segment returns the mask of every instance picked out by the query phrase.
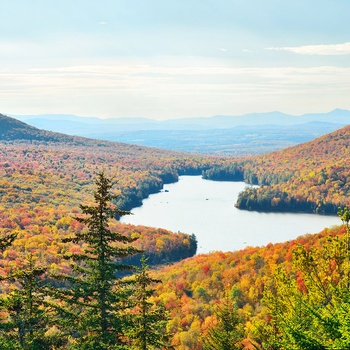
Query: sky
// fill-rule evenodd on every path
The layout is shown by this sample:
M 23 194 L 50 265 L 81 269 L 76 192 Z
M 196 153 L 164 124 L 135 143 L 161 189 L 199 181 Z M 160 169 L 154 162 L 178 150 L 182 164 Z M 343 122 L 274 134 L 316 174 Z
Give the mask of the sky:
M 335 108 L 350 109 L 350 0 L 342 0 L 118 0 L 0 0 L 0 113 L 12 115 L 26 114 L 72 114 L 102 118 L 121 117 L 145 117 L 159 120 L 192 117 L 207 117 L 215 115 L 240 115 L 248 113 L 277 111 L 297 115 L 306 113 L 327 112 Z

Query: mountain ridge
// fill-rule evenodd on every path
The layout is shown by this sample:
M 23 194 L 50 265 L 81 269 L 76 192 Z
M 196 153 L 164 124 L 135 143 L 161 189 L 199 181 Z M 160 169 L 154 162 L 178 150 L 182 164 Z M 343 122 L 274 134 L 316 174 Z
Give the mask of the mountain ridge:
M 350 166 L 349 162 L 350 156 L 350 124 L 340 129 L 307 142 L 278 151 L 252 157 L 232 167 L 231 171 L 239 169 L 244 180 L 251 184 L 259 184 L 260 188 L 249 188 L 240 194 L 237 201 L 237 207 L 241 209 L 255 210 L 259 211 L 300 212 L 327 214 L 336 214 L 339 208 L 349 204 L 350 188 Z
M 254 155 L 278 150 L 304 142 L 310 141 L 316 137 L 332 132 L 350 123 L 350 111 L 346 110 L 336 109 L 326 113 L 307 114 L 300 116 L 294 116 L 276 111 L 268 113 L 255 113 L 234 117 L 217 115 L 212 117 L 189 118 L 159 121 L 145 118 L 120 118 L 102 119 L 91 117 L 86 118 L 73 115 L 57 115 L 18 116 L 17 118 L 38 128 L 71 135 L 75 135 L 92 139 L 105 140 L 180 152 L 222 155 L 230 155 L 236 157 Z
M 210 117 L 198 117 L 162 120 L 156 120 L 148 118 L 114 118 L 102 119 L 94 117 L 82 117 L 74 115 L 54 114 L 32 115 L 10 115 L 19 120 L 24 121 L 33 126 L 42 127 L 46 125 L 52 128 L 52 131 L 63 132 L 71 127 L 70 134 L 75 133 L 80 127 L 82 131 L 76 135 L 83 136 L 91 129 L 91 133 L 95 133 L 107 131 L 112 132 L 147 130 L 192 130 L 224 128 L 229 128 L 242 125 L 262 125 L 269 124 L 284 125 L 301 124 L 312 121 L 320 121 L 344 124 L 350 124 L 350 111 L 343 109 L 335 109 L 329 112 L 320 113 L 305 114 L 298 116 L 288 114 L 277 111 L 262 113 L 253 113 L 236 116 L 217 115 Z M 63 121 L 68 124 L 66 127 L 58 123 Z

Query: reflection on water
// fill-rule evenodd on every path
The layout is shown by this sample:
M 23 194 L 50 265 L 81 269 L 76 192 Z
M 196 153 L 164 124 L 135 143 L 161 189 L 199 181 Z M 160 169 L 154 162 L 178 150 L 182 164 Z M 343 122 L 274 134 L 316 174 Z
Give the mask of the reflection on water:
M 316 233 L 327 227 L 340 224 L 340 220 L 335 216 L 324 216 L 308 214 L 280 213 L 263 213 L 243 211 L 233 207 L 239 192 L 245 188 L 246 184 L 242 182 L 219 182 L 204 180 L 199 176 L 181 176 L 178 183 L 165 185 L 163 191 L 144 200 L 143 206 L 132 210 L 133 215 L 122 217 L 121 222 L 163 228 L 176 232 L 194 233 L 198 241 L 198 253 L 206 253 L 217 250 L 230 251 L 241 249 L 248 245 L 257 246 L 286 241 L 307 233 Z

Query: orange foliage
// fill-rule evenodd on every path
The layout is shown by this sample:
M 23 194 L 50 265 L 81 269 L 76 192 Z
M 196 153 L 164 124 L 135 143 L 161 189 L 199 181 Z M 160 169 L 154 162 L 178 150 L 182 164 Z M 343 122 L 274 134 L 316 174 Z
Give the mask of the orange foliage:
M 214 312 L 217 304 L 223 302 L 227 292 L 236 302 L 240 312 L 247 321 L 246 327 L 249 333 L 252 318 L 259 318 L 266 319 L 268 316 L 260 303 L 265 288 L 270 285 L 277 267 L 282 266 L 287 270 L 291 268 L 292 252 L 299 244 L 319 248 L 328 240 L 329 236 L 344 235 L 344 227 L 325 229 L 321 233 L 314 235 L 309 234 L 288 242 L 268 245 L 264 247 L 247 247 L 246 249 L 234 252 L 217 252 L 199 255 L 184 260 L 171 266 L 167 266 L 155 272 L 153 276 L 163 281 L 157 287 L 155 299 L 165 301 L 172 319 L 168 325 L 173 325 L 173 320 L 177 320 L 178 324 L 173 330 L 177 344 L 176 349 L 185 349 L 184 341 L 181 336 L 184 332 L 190 332 L 193 323 L 200 328 L 199 334 L 204 334 L 215 320 Z M 301 289 L 306 289 L 301 275 L 297 274 L 295 278 Z M 201 349 L 201 339 L 199 335 L 195 340 L 199 349 Z M 191 332 L 192 338 L 196 334 Z
M 115 194 L 119 194 L 117 206 L 127 209 L 135 205 L 140 205 L 142 199 L 161 189 L 164 182 L 176 180 L 179 173 L 200 173 L 202 168 L 209 167 L 216 159 L 117 143 L 79 138 L 66 138 L 59 135 L 51 141 L 48 133 L 47 141 L 0 141 L 0 191 L 1 195 L 0 212 L 0 230 L 5 234 L 14 231 L 18 232 L 18 238 L 1 265 L 5 269 L 16 259 L 16 252 L 31 249 L 39 250 L 43 264 L 54 269 L 66 269 L 66 265 L 60 261 L 60 255 L 70 249 L 80 250 L 79 246 L 71 247 L 61 243 L 61 238 L 84 229 L 83 225 L 72 218 L 80 212 L 79 205 L 91 202 L 94 185 L 94 179 L 97 173 L 104 169 L 107 176 L 116 179 Z M 193 254 L 189 236 L 184 234 L 173 234 L 164 230 L 118 225 L 115 228 L 130 236 L 135 231 L 142 237 L 135 244 L 161 259 L 172 261 L 172 252 L 179 259 Z

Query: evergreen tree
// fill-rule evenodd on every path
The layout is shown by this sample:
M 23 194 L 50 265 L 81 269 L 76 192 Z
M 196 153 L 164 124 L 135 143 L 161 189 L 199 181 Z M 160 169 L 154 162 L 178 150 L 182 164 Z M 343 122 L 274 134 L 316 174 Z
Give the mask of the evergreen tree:
M 330 237 L 327 243 L 320 250 L 313 248 L 307 249 L 301 245 L 293 253 L 293 270 L 289 273 L 281 269 L 276 273 L 273 285 L 266 293 L 263 300 L 270 312 L 271 320 L 267 325 L 258 325 L 262 342 L 264 349 L 312 350 L 333 349 L 350 349 L 350 301 L 349 278 L 350 274 L 349 253 L 349 230 L 350 214 L 349 209 L 345 208 L 338 213 L 346 229 L 346 235 L 342 237 Z
M 9 247 L 16 238 L 18 234 L 18 232 L 15 232 L 10 234 L 4 235 L 4 236 L 0 238 L 0 251 L 2 251 L 2 252 L 8 247 Z
M 110 230 L 109 225 L 111 219 L 130 213 L 118 209 L 110 203 L 116 198 L 111 192 L 113 185 L 112 181 L 102 172 L 97 175 L 96 184 L 96 190 L 94 194 L 94 206 L 80 205 L 84 217 L 79 217 L 75 219 L 86 225 L 87 229 L 76 234 L 72 237 L 64 239 L 64 242 L 81 243 L 84 252 L 65 256 L 71 261 L 72 275 L 56 276 L 66 281 L 67 287 L 57 292 L 57 297 L 66 303 L 68 313 L 65 316 L 64 322 L 68 322 L 68 330 L 73 331 L 72 349 L 92 349 L 96 350 L 123 349 L 126 342 L 124 334 L 125 321 L 124 317 L 126 308 L 130 307 L 128 300 L 130 297 L 131 289 L 127 283 L 123 283 L 118 277 L 118 272 L 134 269 L 133 267 L 122 263 L 122 258 L 141 252 L 128 244 L 135 240 Z
M 1 336 L 0 343 L 1 349 L 22 349 L 26 350 L 57 349 L 63 344 L 63 340 L 58 332 L 49 332 L 52 324 L 48 306 L 45 301 L 46 296 L 45 287 L 45 279 L 41 279 L 47 269 L 37 264 L 37 260 L 32 253 L 28 253 L 21 269 L 17 269 L 6 277 L 1 277 L 2 281 L 6 280 L 16 285 L 12 291 L 6 295 L 0 298 L 0 309 L 4 311 L 6 315 L 0 324 L 0 332 Z
M 132 349 L 139 350 L 162 349 L 171 349 L 169 342 L 169 336 L 166 331 L 166 324 L 168 319 L 166 310 L 163 306 L 158 307 L 150 301 L 150 297 L 154 294 L 154 288 L 152 288 L 152 284 L 162 282 L 159 280 L 153 279 L 149 274 L 149 269 L 146 263 L 146 258 L 142 255 L 141 262 L 141 268 L 139 268 L 137 274 L 133 276 L 135 283 L 135 291 L 132 298 L 136 301 L 130 315 L 130 320 L 131 326 L 128 334 L 132 341 Z
M 237 308 L 233 301 L 227 295 L 223 303 L 215 313 L 217 321 L 217 324 L 210 329 L 203 339 L 203 345 L 205 350 L 236 350 L 243 349 L 241 342 L 244 339 L 243 324 L 241 317 L 237 314 Z

